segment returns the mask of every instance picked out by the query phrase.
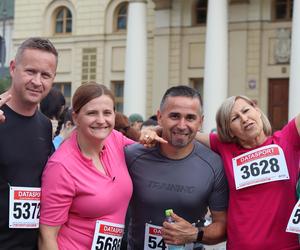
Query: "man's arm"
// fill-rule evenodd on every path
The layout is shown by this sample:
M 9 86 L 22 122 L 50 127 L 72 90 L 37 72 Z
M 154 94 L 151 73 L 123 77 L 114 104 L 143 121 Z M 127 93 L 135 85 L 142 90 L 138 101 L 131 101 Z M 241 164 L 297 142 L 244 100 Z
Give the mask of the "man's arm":
M 162 233 L 165 243 L 170 244 L 179 245 L 191 243 L 196 242 L 199 229 L 187 221 L 177 215 L 173 212 L 172 217 L 175 223 L 171 223 L 165 222 L 163 224 Z M 211 211 L 212 220 L 211 224 L 207 226 L 202 228 L 203 230 L 203 237 L 200 243 L 209 244 L 216 244 L 221 242 L 226 239 L 226 219 L 227 215 L 226 211 Z
M 227 212 L 225 211 L 211 211 L 212 223 L 209 225 L 203 228 L 204 233 L 203 236 L 201 243 L 208 244 L 216 244 L 221 242 L 225 240 L 226 238 L 226 230 Z

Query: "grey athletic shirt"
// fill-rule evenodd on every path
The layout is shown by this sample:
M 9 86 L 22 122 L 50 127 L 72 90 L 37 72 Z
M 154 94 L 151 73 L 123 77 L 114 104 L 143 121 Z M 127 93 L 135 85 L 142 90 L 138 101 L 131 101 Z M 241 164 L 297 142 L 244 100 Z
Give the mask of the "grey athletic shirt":
M 228 193 L 227 184 L 223 169 L 221 158 L 215 153 L 201 144 L 195 141 L 193 151 L 185 158 L 178 160 L 174 160 L 167 158 L 160 153 L 159 146 L 151 149 L 146 148 L 139 144 L 134 144 L 129 146 L 125 149 L 127 165 L 132 178 L 134 190 L 130 206 L 131 217 L 129 225 L 128 242 L 129 249 L 142 250 L 144 245 L 145 223 L 150 223 L 159 226 L 161 226 L 165 218 L 164 211 L 171 208 L 177 214 L 191 223 L 195 223 L 202 221 L 207 211 L 207 207 L 214 211 L 223 211 L 227 209 Z

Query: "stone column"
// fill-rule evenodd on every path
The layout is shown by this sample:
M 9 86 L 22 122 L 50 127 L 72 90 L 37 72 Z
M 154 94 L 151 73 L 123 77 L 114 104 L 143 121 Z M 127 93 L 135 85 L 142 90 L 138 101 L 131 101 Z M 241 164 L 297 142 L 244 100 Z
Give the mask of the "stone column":
M 146 19 L 146 10 L 147 0 L 130 0 L 128 5 L 127 28 L 126 58 L 125 73 L 124 100 L 124 114 L 129 115 L 133 113 L 140 113 L 145 119 L 146 109 L 146 79 L 147 51 L 147 42 Z
M 205 56 L 204 83 L 204 94 L 203 98 L 204 104 L 204 124 L 203 129 L 205 133 L 209 132 L 216 127 L 215 119 L 216 111 L 227 96 L 228 84 L 228 17 L 227 8 L 228 10 L 227 0 L 208 0 L 208 7 L 206 33 Z
M 300 1 L 294 1 L 293 10 L 292 31 L 291 54 L 290 72 L 289 91 L 289 119 L 291 119 L 297 115 L 300 111 L 300 100 L 299 96 L 300 90 L 300 38 L 300 12 L 299 14 L 300 8 Z
M 153 44 L 153 73 L 152 96 L 152 102 L 151 106 L 152 110 L 152 113 L 156 113 L 158 109 L 163 95 L 166 90 L 169 86 L 170 59 L 170 46 L 171 42 L 170 41 L 171 14 L 172 2 L 168 0 L 152 0 L 155 4 L 155 26 Z

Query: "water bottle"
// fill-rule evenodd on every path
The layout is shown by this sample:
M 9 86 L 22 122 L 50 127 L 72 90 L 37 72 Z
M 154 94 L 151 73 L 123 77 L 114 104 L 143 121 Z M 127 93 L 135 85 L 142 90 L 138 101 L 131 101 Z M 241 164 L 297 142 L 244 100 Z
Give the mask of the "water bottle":
M 171 215 L 173 212 L 173 210 L 172 209 L 168 209 L 166 210 L 165 211 L 166 221 L 170 223 L 174 223 L 174 221 L 171 216 Z M 183 250 L 185 249 L 185 245 L 172 245 L 168 244 L 168 246 L 167 244 L 168 250 Z

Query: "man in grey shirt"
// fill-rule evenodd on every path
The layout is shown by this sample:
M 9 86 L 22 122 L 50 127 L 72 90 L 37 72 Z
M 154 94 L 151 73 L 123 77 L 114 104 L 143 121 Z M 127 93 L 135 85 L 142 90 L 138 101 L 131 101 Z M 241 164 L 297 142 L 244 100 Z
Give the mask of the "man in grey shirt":
M 227 184 L 223 169 L 221 158 L 209 149 L 194 140 L 196 132 L 200 129 L 203 121 L 201 96 L 198 92 L 188 86 L 178 86 L 168 89 L 162 99 L 159 111 L 157 112 L 158 122 L 162 129 L 162 136 L 168 143 L 161 143 L 153 148 L 145 148 L 137 143 L 126 148 L 126 161 L 134 186 L 134 191 L 130 207 L 131 211 L 131 218 L 129 226 L 128 243 L 128 248 L 138 250 L 145 249 L 166 249 L 165 243 L 176 245 L 187 245 L 191 250 L 191 244 L 198 242 L 209 244 L 215 244 L 224 240 L 226 232 L 226 214 L 228 195 Z M 165 210 L 171 208 L 175 212 L 171 215 L 174 223 L 165 223 Z M 207 211 L 208 206 L 212 217 L 212 223 L 204 228 L 204 217 Z

